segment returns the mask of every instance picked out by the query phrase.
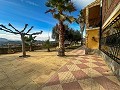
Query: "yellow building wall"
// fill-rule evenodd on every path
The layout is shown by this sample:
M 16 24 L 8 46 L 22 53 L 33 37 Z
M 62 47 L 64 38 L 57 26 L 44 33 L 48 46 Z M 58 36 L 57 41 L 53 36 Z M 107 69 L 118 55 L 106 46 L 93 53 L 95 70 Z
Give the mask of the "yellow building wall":
M 98 49 L 99 47 L 99 28 L 95 29 L 91 28 L 93 29 L 90 29 L 86 30 L 86 47 L 92 49 Z

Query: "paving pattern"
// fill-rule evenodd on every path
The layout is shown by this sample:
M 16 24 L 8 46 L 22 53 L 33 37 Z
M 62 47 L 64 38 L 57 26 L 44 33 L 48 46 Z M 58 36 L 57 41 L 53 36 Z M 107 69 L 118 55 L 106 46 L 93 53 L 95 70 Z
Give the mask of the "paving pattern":
M 70 61 L 65 65 L 58 70 L 46 83 L 43 87 L 42 90 L 120 90 L 120 83 L 117 79 L 113 74 L 112 72 L 108 67 L 105 62 L 101 57 L 94 55 L 84 55 L 84 50 L 75 50 L 71 52 L 71 54 L 76 57 L 71 57 Z
M 113 74 L 104 61 L 101 57 L 94 55 L 86 55 L 84 54 L 85 52 L 83 48 L 81 48 L 77 49 L 72 51 L 73 52 L 67 53 L 66 52 L 67 56 L 63 58 L 57 57 L 54 53 L 49 55 L 49 53 L 46 54 L 48 55 L 41 55 L 44 52 L 33 52 L 29 55 L 33 55 L 32 57 L 28 58 L 24 58 L 24 60 L 20 58 L 18 58 L 19 52 L 16 56 L 15 54 L 11 55 L 6 55 L 0 56 L 0 90 L 120 90 L 120 83 L 117 79 Z M 41 60 L 41 58 L 45 58 L 43 63 Z M 65 60 L 67 60 L 63 63 L 61 63 Z M 58 65 L 56 69 L 55 65 Z M 39 58 L 38 55 L 40 55 L 41 56 Z M 51 69 L 52 70 L 54 71 L 52 72 Z M 50 73 L 51 70 L 52 73 L 51 73 Z M 53 61 L 50 60 L 52 59 Z

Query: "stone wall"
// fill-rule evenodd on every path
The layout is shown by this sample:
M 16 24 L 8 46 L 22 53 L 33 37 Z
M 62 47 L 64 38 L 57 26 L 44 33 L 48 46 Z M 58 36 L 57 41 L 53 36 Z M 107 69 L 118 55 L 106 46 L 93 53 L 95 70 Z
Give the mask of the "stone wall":
M 120 64 L 119 64 L 105 54 L 101 51 L 99 51 L 99 55 L 103 58 L 109 67 L 118 78 L 120 81 Z
M 88 55 L 95 55 L 93 54 L 99 55 L 100 53 L 98 49 L 85 48 L 85 54 Z
M 97 49 L 90 49 L 88 47 L 86 51 L 89 51 L 84 53 L 87 53 L 85 54 L 91 55 L 95 54 L 102 57 L 105 61 L 108 66 L 117 77 L 120 82 L 120 64 L 119 64 L 105 54 L 101 51 Z
M 120 80 L 120 64 L 119 64 L 109 57 L 104 53 L 101 51 L 97 49 L 93 49 L 87 48 L 86 47 L 85 54 L 91 55 L 95 55 L 94 54 L 102 57 L 105 61 L 108 66 L 112 71 L 118 78 L 119 82 Z
M 22 52 L 22 47 L 10 47 L 12 48 L 4 47 L 5 48 L 0 47 L 0 54 L 12 54 L 18 52 Z M 40 50 L 44 47 L 38 46 L 33 46 L 33 49 L 36 50 Z M 26 51 L 29 51 L 30 49 L 30 47 L 26 47 Z

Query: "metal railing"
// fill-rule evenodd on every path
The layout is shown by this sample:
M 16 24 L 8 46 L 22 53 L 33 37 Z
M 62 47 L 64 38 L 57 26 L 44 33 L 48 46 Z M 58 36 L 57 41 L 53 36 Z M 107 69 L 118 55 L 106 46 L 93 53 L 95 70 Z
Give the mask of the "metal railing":
M 112 59 L 118 63 L 120 64 L 120 15 L 118 15 L 105 29 L 101 31 L 100 47 L 101 51 L 102 51 Z

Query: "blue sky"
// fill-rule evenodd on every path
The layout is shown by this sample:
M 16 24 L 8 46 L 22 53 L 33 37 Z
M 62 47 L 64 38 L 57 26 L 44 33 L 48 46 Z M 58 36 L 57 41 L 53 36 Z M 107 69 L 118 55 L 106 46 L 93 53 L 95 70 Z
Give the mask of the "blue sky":
M 46 9 L 47 11 L 47 6 L 46 8 L 45 3 L 48 0 L 0 0 L 0 24 L 3 24 L 7 26 L 8 24 L 9 23 L 10 23 L 15 26 L 18 30 L 21 30 L 24 26 L 24 24 L 29 24 L 29 28 L 30 26 L 34 26 L 34 27 L 31 32 L 36 32 L 37 30 L 37 32 L 42 30 L 43 32 L 43 34 L 38 36 L 37 39 L 41 40 L 45 40 L 48 39 L 48 32 L 51 37 L 52 26 L 53 28 L 57 22 L 58 21 L 54 19 L 51 14 L 45 14 Z M 77 11 L 75 11 L 75 12 L 70 15 L 72 15 L 76 18 L 79 13 L 80 9 L 83 8 L 90 3 L 94 1 L 95 0 L 72 0 L 74 3 L 76 7 Z M 11 34 L 1 31 L 0 32 L 0 38 L 6 38 L 12 40 L 20 40 L 20 36 Z M 70 23 L 70 27 L 75 28 L 73 29 L 79 30 L 79 25 L 75 23 L 71 24 Z

